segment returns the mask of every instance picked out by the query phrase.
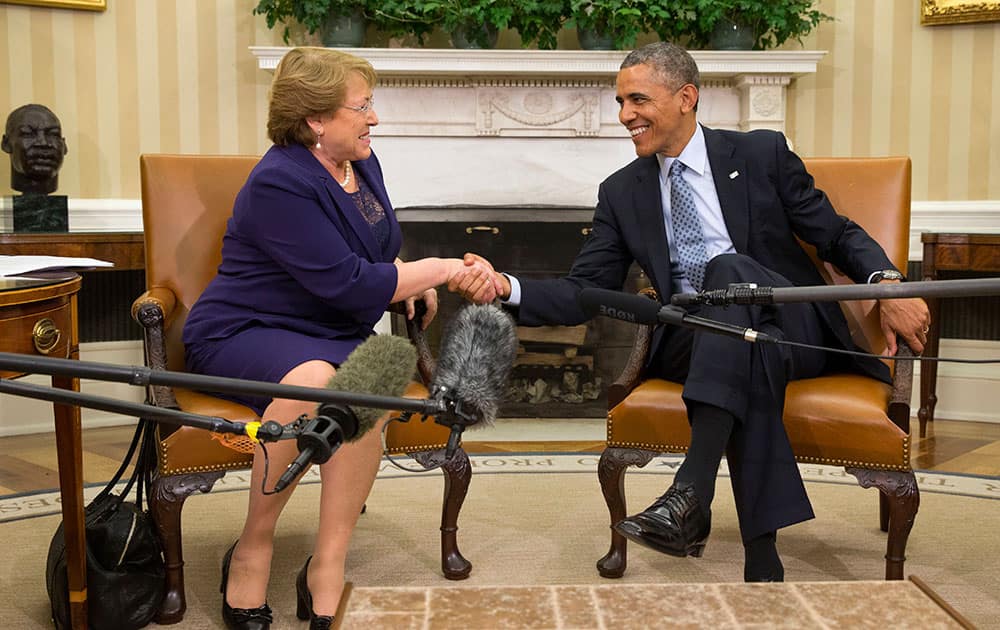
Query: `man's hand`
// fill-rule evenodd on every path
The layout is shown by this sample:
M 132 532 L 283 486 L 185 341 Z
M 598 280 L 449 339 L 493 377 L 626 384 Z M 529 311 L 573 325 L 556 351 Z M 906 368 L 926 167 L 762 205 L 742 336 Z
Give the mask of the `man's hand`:
M 917 298 L 879 299 L 881 328 L 886 340 L 887 345 L 885 356 L 895 356 L 897 349 L 897 335 L 903 338 L 916 355 L 922 353 L 926 344 L 930 321 L 930 315 L 926 304 L 923 299 Z M 883 280 L 882 283 L 893 282 L 900 282 L 897 280 Z
M 436 288 L 430 288 L 425 291 L 419 296 L 410 297 L 405 300 L 407 319 L 412 320 L 416 314 L 415 303 L 418 297 L 423 299 L 426 307 L 426 311 L 421 321 L 421 329 L 425 331 L 435 317 L 438 311 L 438 298 Z
M 450 278 L 448 284 L 448 289 L 477 304 L 492 302 L 498 297 L 504 297 L 509 294 L 509 284 L 506 285 L 506 293 L 501 293 L 505 285 L 503 276 L 495 272 L 492 265 L 484 257 L 471 253 L 466 253 L 463 259 L 464 267 Z

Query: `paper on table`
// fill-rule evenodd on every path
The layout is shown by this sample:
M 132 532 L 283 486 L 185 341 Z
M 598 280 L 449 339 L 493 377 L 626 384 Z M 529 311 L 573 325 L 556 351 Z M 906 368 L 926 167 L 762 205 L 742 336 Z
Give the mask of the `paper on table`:
M 53 256 L 0 255 L 0 276 L 12 276 L 31 272 L 64 269 L 82 269 L 100 267 L 110 267 L 114 266 L 112 262 L 89 258 Z

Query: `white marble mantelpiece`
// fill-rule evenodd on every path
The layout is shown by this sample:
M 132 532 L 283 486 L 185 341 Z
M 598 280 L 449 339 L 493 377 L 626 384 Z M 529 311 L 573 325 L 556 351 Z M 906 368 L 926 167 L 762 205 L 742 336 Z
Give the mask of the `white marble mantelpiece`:
M 380 123 L 373 131 L 373 145 L 384 167 L 395 206 L 464 204 L 517 206 L 537 204 L 593 207 L 598 182 L 634 158 L 633 147 L 617 118 L 614 79 L 626 51 L 399 49 L 356 48 L 343 50 L 370 60 L 378 74 L 377 107 Z M 785 131 L 787 92 L 795 77 L 814 72 L 825 51 L 693 51 L 701 73 L 699 120 L 712 127 L 743 130 L 763 128 Z M 250 47 L 260 69 L 272 72 L 288 47 Z
M 566 78 L 593 77 L 613 78 L 628 51 L 540 50 L 480 50 L 401 48 L 344 48 L 338 49 L 363 57 L 371 62 L 381 76 L 416 78 L 438 76 L 466 77 L 489 76 Z M 815 72 L 818 62 L 827 51 L 691 51 L 703 77 L 732 77 L 751 74 L 786 75 L 793 76 Z M 259 69 L 273 70 L 288 48 L 251 46 L 250 51 L 257 59 Z

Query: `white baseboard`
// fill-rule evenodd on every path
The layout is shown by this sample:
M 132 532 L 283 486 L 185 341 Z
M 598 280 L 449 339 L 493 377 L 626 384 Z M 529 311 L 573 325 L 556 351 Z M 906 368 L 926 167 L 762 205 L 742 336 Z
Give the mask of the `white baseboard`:
M 44 401 L 3 394 L 0 398 L 0 436 L 53 432 L 52 403 Z M 116 342 L 101 342 L 81 344 L 81 360 L 120 365 L 143 365 L 142 341 L 120 341 Z M 145 394 L 144 388 L 124 384 L 84 379 L 80 383 L 81 392 L 129 402 L 143 402 Z M 83 429 L 134 424 L 136 418 L 93 409 L 82 409 L 81 420 Z M 28 375 L 19 380 L 48 387 L 51 383 L 50 377 L 41 375 Z
M 935 417 L 942 419 L 1000 423 L 1000 364 L 971 364 L 939 363 L 936 386 L 937 403 L 935 409 Z M 970 359 L 1000 359 L 1000 341 L 941 339 L 939 355 L 943 357 Z M 911 405 L 912 415 L 916 419 L 920 398 L 920 371 L 923 366 L 919 363 L 916 367 Z

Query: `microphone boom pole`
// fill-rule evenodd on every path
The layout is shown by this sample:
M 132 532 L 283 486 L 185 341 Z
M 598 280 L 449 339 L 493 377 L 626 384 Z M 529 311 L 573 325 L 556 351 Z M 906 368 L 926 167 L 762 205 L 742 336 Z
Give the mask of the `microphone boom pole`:
M 924 281 L 892 283 L 775 287 L 762 287 L 752 284 L 734 284 L 725 289 L 710 290 L 697 293 L 686 293 L 676 294 L 671 297 L 671 304 L 680 306 L 700 304 L 717 305 L 742 304 L 759 305 L 800 302 L 820 302 L 877 299 L 967 297 L 972 296 L 1000 295 L 1000 278 L 977 278 L 971 279 Z
M 185 425 L 220 433 L 246 434 L 246 423 L 234 422 L 220 418 L 190 413 L 174 409 L 157 407 L 146 404 L 115 400 L 110 398 L 63 389 L 17 382 L 4 378 L 0 380 L 0 393 L 4 393 L 62 404 L 72 405 L 156 420 L 173 424 Z M 264 441 L 263 437 L 258 429 L 258 436 Z
M 160 385 L 215 392 L 271 396 L 277 398 L 284 398 L 389 410 L 409 411 L 429 416 L 444 412 L 444 405 L 437 401 L 375 395 L 310 387 L 287 385 L 265 382 L 152 369 L 144 366 L 124 366 L 102 363 L 0 352 L 0 369 L 23 373 L 33 373 L 125 383 L 136 386 Z

